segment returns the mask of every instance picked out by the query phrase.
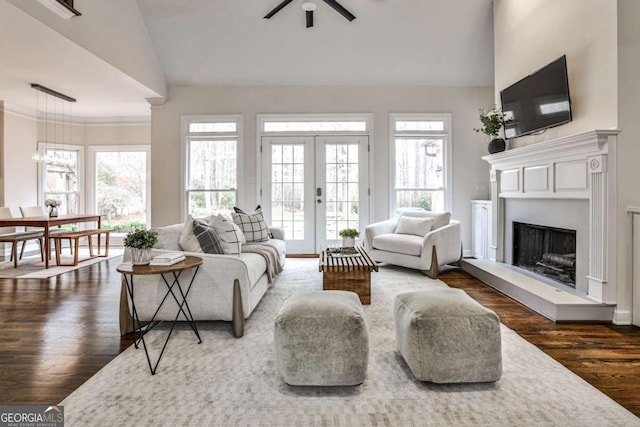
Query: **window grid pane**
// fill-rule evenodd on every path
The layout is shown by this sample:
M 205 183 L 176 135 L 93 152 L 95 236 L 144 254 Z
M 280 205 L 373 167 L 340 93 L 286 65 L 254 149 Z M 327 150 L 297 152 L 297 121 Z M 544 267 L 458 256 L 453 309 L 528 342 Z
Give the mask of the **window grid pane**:
M 187 187 L 189 213 L 193 216 L 204 216 L 219 213 L 230 213 L 236 203 L 237 191 L 237 138 L 211 140 L 189 140 L 189 147 L 188 180 Z
M 271 162 L 272 175 L 271 196 L 271 222 L 273 226 L 283 228 L 287 237 L 292 236 L 292 240 L 304 240 L 305 229 L 304 218 L 304 146 L 300 144 L 274 144 L 270 147 L 272 151 Z
M 437 121 L 423 120 L 415 120 L 413 121 L 407 120 L 403 121 L 396 121 L 395 130 L 398 131 L 416 131 L 420 132 L 435 131 L 445 131 L 445 125 L 444 121 L 436 120 Z
M 49 198 L 58 200 L 60 202 L 59 213 L 64 214 L 75 214 L 79 212 L 78 170 L 78 150 L 73 150 L 55 149 L 47 148 L 45 152 L 45 187 L 44 194 L 45 200 Z
M 210 123 L 189 123 L 189 133 L 202 133 L 206 132 L 223 133 L 233 133 L 237 132 L 237 122 L 214 122 Z
M 359 131 L 363 132 L 367 130 L 367 123 L 364 121 L 307 121 L 293 122 L 290 121 L 286 122 L 264 122 L 264 132 L 300 132 L 317 131 L 321 132 L 350 131 Z
M 326 158 L 326 221 L 325 225 L 326 239 L 331 240 L 340 240 L 339 231 L 346 228 L 353 228 L 359 231 L 359 196 L 358 157 L 359 144 L 339 143 L 337 144 L 326 144 L 325 152 Z

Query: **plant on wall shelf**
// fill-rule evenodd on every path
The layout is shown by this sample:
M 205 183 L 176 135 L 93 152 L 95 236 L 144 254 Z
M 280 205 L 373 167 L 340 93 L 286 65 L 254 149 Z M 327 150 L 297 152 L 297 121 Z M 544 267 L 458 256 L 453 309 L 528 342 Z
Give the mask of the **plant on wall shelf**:
M 504 121 L 504 115 L 498 107 L 494 106 L 495 107 L 487 112 L 483 107 L 479 111 L 479 117 L 483 127 L 478 128 L 474 128 L 474 131 L 484 134 L 490 137 L 497 137 L 499 132 L 503 125 Z
M 492 110 L 487 111 L 482 108 L 479 111 L 479 117 L 482 124 L 481 128 L 474 128 L 474 131 L 484 134 L 491 138 L 488 147 L 489 153 L 493 154 L 499 152 L 504 151 L 506 147 L 505 140 L 497 137 L 504 124 L 504 113 L 495 105 Z

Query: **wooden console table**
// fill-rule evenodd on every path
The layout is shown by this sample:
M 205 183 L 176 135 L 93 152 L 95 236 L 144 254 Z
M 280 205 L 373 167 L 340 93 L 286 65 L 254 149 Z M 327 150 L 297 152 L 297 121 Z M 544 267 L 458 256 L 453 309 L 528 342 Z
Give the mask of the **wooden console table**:
M 359 297 L 363 304 L 370 304 L 371 292 L 371 271 L 378 272 L 378 266 L 376 262 L 372 260 L 363 247 L 349 248 L 351 253 L 343 253 L 345 248 L 333 247 L 328 247 L 320 253 L 319 271 L 323 273 L 323 290 L 341 290 L 355 292 Z M 343 252 L 339 252 L 342 248 Z

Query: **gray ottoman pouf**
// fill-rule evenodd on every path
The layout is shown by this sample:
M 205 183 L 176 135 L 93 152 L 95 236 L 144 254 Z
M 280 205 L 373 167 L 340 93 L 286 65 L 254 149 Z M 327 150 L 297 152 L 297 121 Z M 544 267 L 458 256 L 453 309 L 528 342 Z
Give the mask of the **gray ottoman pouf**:
M 369 347 L 368 331 L 361 302 L 354 292 L 336 291 L 325 291 L 298 292 L 287 299 L 275 319 L 275 343 L 277 372 L 287 384 L 294 385 L 332 386 L 344 386 L 361 384 L 364 380 L 367 370 Z
M 397 295 L 394 302 L 394 313 L 397 347 L 417 380 L 439 383 L 493 382 L 501 379 L 502 369 L 500 322 L 496 313 L 482 306 L 460 289 L 444 288 L 409 292 Z

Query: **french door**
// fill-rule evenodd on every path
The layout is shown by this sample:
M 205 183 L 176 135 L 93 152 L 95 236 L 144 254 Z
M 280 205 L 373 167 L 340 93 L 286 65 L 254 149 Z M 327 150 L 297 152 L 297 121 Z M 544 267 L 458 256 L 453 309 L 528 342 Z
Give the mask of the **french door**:
M 369 220 L 368 136 L 287 136 L 283 137 L 262 137 L 262 207 L 271 225 L 284 229 L 287 242 L 287 252 L 294 254 L 307 254 L 318 253 L 324 245 L 340 243 L 339 231 L 346 228 L 354 228 L 361 231 Z

